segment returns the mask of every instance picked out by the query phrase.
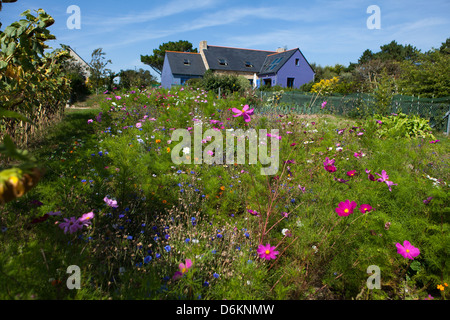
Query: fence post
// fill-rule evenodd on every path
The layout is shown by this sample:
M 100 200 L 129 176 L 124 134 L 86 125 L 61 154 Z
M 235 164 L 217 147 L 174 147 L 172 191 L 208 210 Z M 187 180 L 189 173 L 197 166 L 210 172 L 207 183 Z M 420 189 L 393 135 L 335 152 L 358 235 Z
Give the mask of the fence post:
M 450 129 L 450 107 L 449 105 L 449 110 L 444 117 L 444 119 L 446 115 L 447 118 L 447 130 L 446 135 L 449 135 Z

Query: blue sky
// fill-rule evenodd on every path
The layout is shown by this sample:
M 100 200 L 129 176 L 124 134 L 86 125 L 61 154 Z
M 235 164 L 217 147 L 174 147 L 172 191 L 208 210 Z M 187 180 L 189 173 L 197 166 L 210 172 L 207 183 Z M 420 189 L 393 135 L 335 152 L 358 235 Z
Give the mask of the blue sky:
M 18 0 L 17 3 L 4 3 L 0 16 L 3 29 L 12 22 L 20 19 L 20 13 L 28 9 L 32 10 L 42 8 L 57 21 L 49 29 L 58 39 L 50 44 L 55 49 L 61 43 L 69 45 L 86 61 L 90 63 L 92 50 L 101 47 L 113 64 L 108 66 L 115 71 L 138 68 L 152 69 L 140 62 L 140 55 L 149 54 L 162 43 L 170 41 L 187 40 L 197 49 L 201 40 L 205 40 L 211 45 L 267 50 L 275 50 L 279 47 L 299 48 L 309 62 L 324 66 L 339 63 L 346 66 L 351 62 L 356 62 L 364 50 L 379 51 L 381 45 L 387 44 L 394 40 L 401 44 L 410 44 L 423 51 L 439 47 L 450 35 L 450 0 L 409 1 L 401 0 L 348 0 L 344 1 L 318 0 L 303 1 L 293 0 L 276 1 L 260 0 L 178 0 L 156 1 L 134 0 L 123 1 L 83 0 Z M 366 13 L 369 5 L 377 5 L 380 9 L 381 29 L 368 29 L 366 22 L 372 13 Z M 71 15 L 66 9 L 73 4 L 80 8 L 81 29 L 68 29 L 67 22 Z

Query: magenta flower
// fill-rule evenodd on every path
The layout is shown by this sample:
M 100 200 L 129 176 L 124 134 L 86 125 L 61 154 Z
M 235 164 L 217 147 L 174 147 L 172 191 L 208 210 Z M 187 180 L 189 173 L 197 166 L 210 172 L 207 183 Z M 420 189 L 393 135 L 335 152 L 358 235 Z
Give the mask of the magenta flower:
M 388 185 L 389 189 L 389 191 L 393 191 L 391 190 L 391 186 L 395 185 L 399 185 L 394 183 L 393 182 L 388 180 L 389 178 L 385 170 L 384 171 L 383 169 L 381 174 L 377 173 L 376 174 L 381 177 L 376 180 L 379 182 L 384 182 Z
M 335 161 L 335 159 L 331 159 L 331 160 L 327 157 L 326 156 L 324 163 L 323 161 L 323 165 L 326 167 L 327 166 L 334 165 Z
M 251 120 L 250 115 L 254 115 L 253 114 L 254 109 L 253 108 L 249 110 L 248 111 L 249 107 L 248 105 L 244 105 L 243 109 L 241 110 L 240 110 L 236 108 L 232 108 L 232 111 L 236 113 L 233 117 L 237 117 L 241 116 L 243 117 L 245 122 L 250 122 Z
M 93 119 L 89 119 L 87 122 L 88 124 L 93 123 Z
M 409 241 L 405 240 L 402 246 L 400 243 L 396 243 L 397 251 L 397 253 L 401 254 L 403 257 L 409 259 L 414 260 L 414 257 L 416 257 L 420 254 L 420 250 L 417 248 L 416 248 L 409 243 Z
M 103 199 L 105 203 L 109 206 L 113 208 L 117 208 L 118 207 L 117 202 L 118 201 L 110 199 L 105 196 L 104 199 Z
M 174 276 L 173 277 L 174 280 L 181 278 L 186 273 L 190 267 L 191 269 L 192 263 L 191 259 L 186 259 L 185 262 L 185 264 L 181 263 L 179 265 L 179 271 L 175 272 Z
M 347 172 L 347 176 L 354 176 L 356 174 L 356 170 L 352 170 Z
M 139 123 L 136 123 L 136 128 L 141 128 L 142 127 L 142 123 L 141 122 L 137 122 Z
M 358 210 L 360 210 L 360 212 L 364 214 L 369 212 L 373 209 L 372 208 L 370 205 L 366 204 L 362 204 L 359 208 Z
M 353 213 L 353 211 L 356 207 L 357 205 L 355 201 L 351 201 L 351 203 L 348 199 L 343 202 L 340 202 L 337 209 L 336 207 L 335 210 L 338 214 L 340 216 L 347 216 Z
M 326 106 L 327 102 L 328 101 L 324 101 L 321 105 L 321 109 L 322 109 Z
M 267 242 L 266 246 L 260 244 L 257 250 L 257 254 L 258 253 L 260 258 L 263 258 L 267 260 L 274 259 L 276 259 L 276 255 L 280 254 L 279 253 L 279 251 L 275 251 L 276 247 L 274 246 L 270 246 L 269 242 L 268 244 Z
M 259 213 L 255 210 L 248 209 L 247 211 L 251 214 L 255 216 L 259 216 Z
M 324 167 L 326 171 L 330 172 L 334 172 L 336 171 L 336 167 L 333 165 L 329 165 Z

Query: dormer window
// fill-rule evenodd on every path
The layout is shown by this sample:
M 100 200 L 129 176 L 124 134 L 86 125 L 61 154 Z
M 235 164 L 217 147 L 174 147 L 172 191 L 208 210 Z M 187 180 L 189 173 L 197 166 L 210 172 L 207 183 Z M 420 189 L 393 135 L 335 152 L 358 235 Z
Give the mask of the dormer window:
M 218 58 L 219 64 L 220 65 L 225 65 L 223 66 L 228 65 L 227 61 L 224 59 L 220 58 L 219 60 Z
M 191 64 L 189 59 L 184 59 L 184 65 L 190 66 L 189 65 Z
M 254 66 L 250 63 L 252 62 L 246 61 L 245 61 L 245 66 L 249 68 L 253 67 Z

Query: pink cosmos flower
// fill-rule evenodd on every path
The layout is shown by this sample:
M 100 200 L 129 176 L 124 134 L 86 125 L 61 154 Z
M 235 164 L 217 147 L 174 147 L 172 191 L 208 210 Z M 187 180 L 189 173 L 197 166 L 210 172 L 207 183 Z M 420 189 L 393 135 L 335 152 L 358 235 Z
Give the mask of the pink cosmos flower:
M 353 213 L 353 211 L 356 207 L 357 205 L 355 201 L 351 201 L 351 203 L 348 199 L 343 202 L 340 202 L 337 209 L 336 207 L 335 210 L 338 214 L 340 216 L 347 216 Z
M 326 106 L 327 102 L 328 101 L 324 101 L 321 105 L 321 109 L 322 109 Z
M 250 115 L 254 115 L 253 114 L 254 109 L 253 108 L 249 110 L 248 111 L 249 107 L 248 105 L 244 105 L 243 109 L 241 110 L 240 110 L 236 108 L 232 108 L 232 111 L 236 113 L 233 117 L 237 117 L 241 116 L 243 117 L 245 122 L 250 122 L 251 120 Z
M 372 208 L 370 205 L 366 204 L 362 204 L 359 208 L 358 210 L 360 210 L 360 212 L 364 214 L 369 212 L 373 209 Z
M 185 262 L 185 264 L 181 263 L 179 265 L 179 271 L 175 272 L 175 273 L 173 277 L 174 280 L 181 278 L 186 272 L 187 274 L 188 269 L 192 266 L 192 262 L 191 259 L 186 259 Z
M 142 127 L 142 123 L 141 122 L 137 122 L 139 123 L 136 123 L 136 128 L 141 128 Z
M 87 122 L 89 125 L 89 123 L 93 123 L 93 119 L 89 119 Z
M 255 210 L 248 209 L 247 211 L 251 214 L 255 216 L 259 216 L 259 213 Z
M 110 199 L 105 196 L 104 199 L 103 199 L 106 204 L 111 207 L 116 208 L 118 207 L 117 202 L 118 201 Z
M 331 160 L 327 157 L 326 157 L 324 162 L 323 163 L 324 166 L 334 165 L 335 161 L 335 159 L 331 159 Z
M 405 240 L 402 246 L 400 243 L 396 243 L 397 251 L 397 253 L 401 254 L 403 257 L 409 259 L 414 260 L 414 257 L 416 257 L 420 254 L 420 250 L 411 245 L 409 241 Z
M 83 224 L 81 225 L 87 226 L 91 224 L 91 220 L 94 218 L 94 214 L 92 210 L 91 212 L 83 214 L 78 220 Z
M 379 182 L 384 182 L 388 185 L 389 189 L 389 191 L 393 191 L 391 189 L 391 186 L 395 185 L 399 185 L 392 182 L 393 181 L 388 181 L 389 177 L 384 169 L 383 169 L 381 174 L 377 173 L 376 174 L 381 177 L 376 180 Z
M 347 176 L 354 176 L 356 174 L 356 170 L 352 170 L 347 172 Z
M 269 242 L 268 244 L 267 242 L 266 246 L 260 244 L 257 250 L 257 254 L 258 253 L 260 258 L 263 258 L 267 260 L 274 259 L 276 259 L 276 255 L 280 254 L 279 253 L 279 251 L 275 251 L 276 247 L 274 246 L 270 246 Z
M 329 166 L 324 166 L 325 170 L 329 172 L 334 172 L 336 171 L 336 167 L 333 165 L 327 165 Z

